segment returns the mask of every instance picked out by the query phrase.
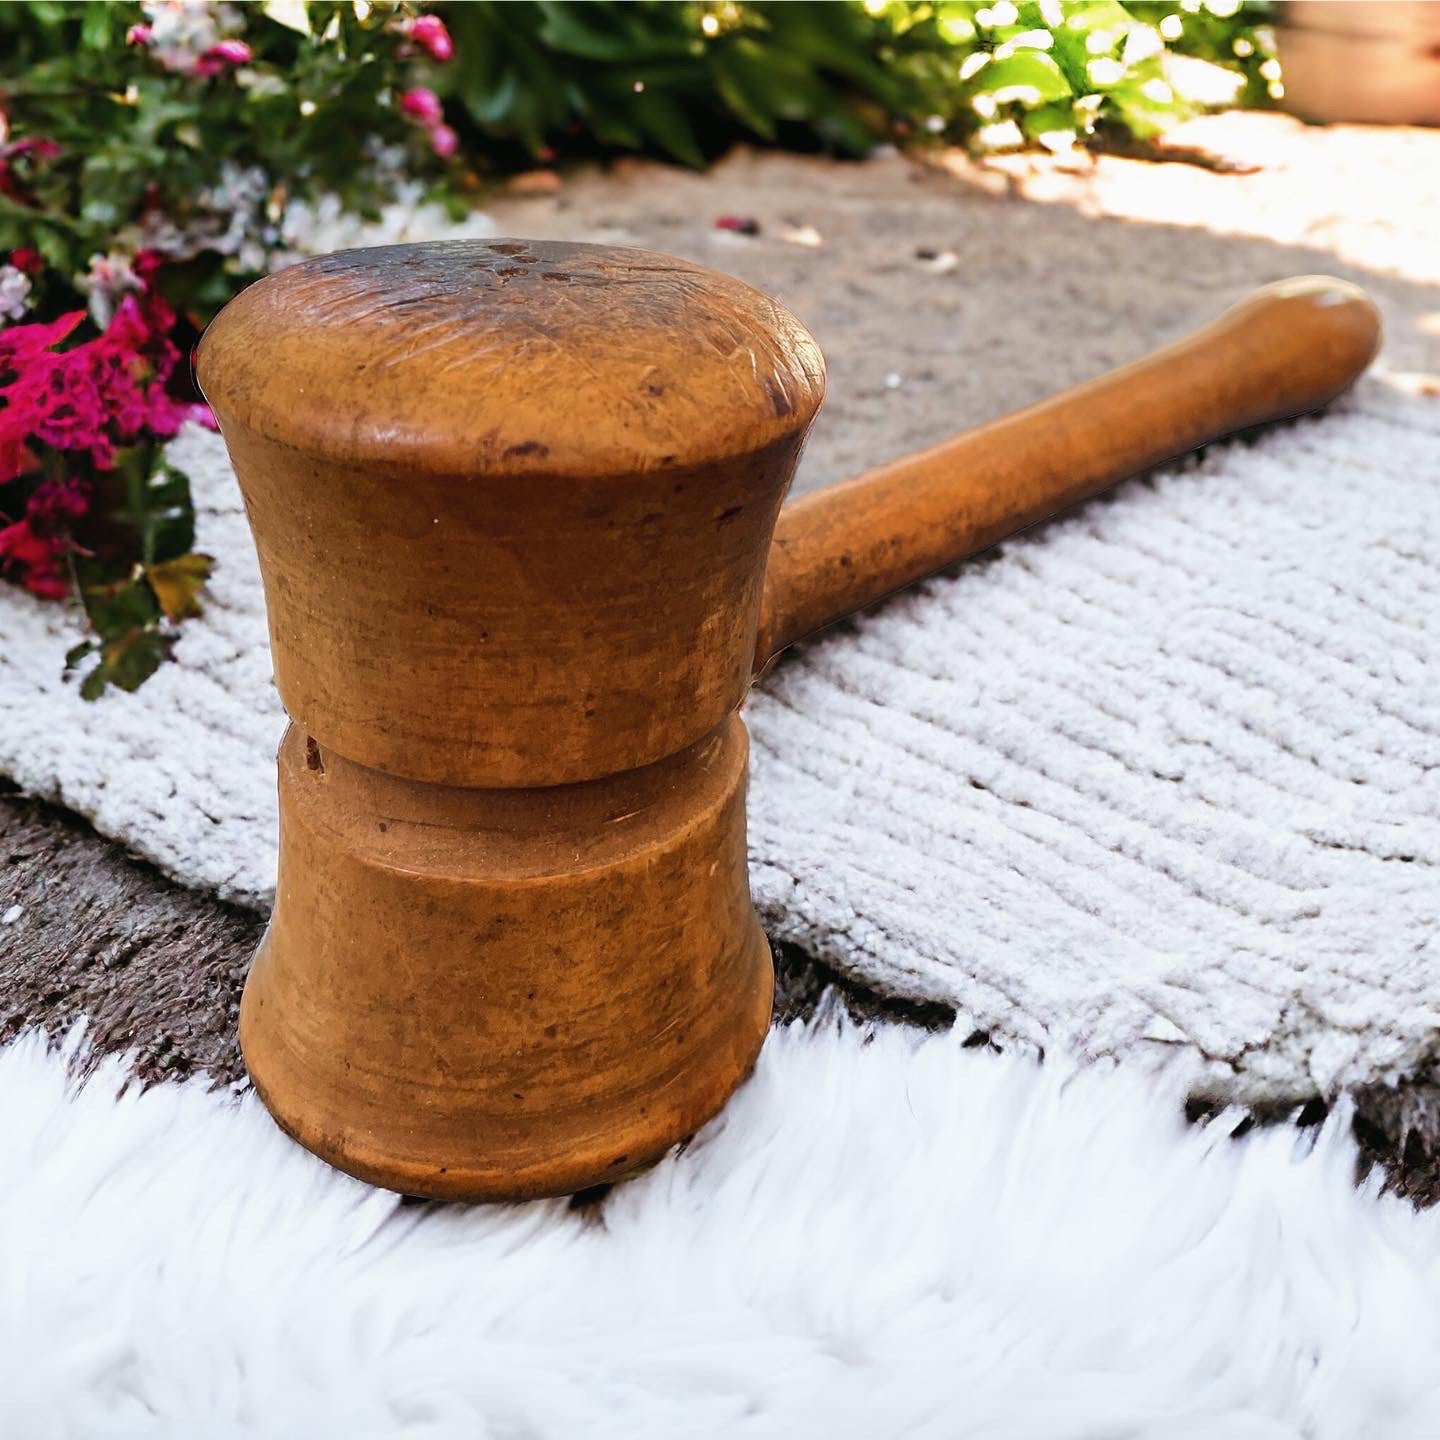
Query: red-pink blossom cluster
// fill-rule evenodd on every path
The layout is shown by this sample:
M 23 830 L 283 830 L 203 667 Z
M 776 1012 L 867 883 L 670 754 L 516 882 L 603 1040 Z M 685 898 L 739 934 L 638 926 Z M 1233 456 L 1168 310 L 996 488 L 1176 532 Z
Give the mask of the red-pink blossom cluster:
M 443 63 L 449 61 L 454 55 L 453 41 L 443 20 L 436 15 L 424 15 L 406 21 L 402 28 L 406 37 L 425 50 L 435 61 Z
M 229 69 L 249 63 L 253 58 L 252 48 L 243 41 L 235 39 L 216 40 L 197 54 L 171 39 L 164 41 L 157 37 L 156 26 L 149 23 L 138 23 L 129 27 L 126 34 L 126 44 L 150 48 L 164 68 L 200 78 L 211 78 Z
M 442 158 L 450 158 L 458 148 L 459 138 L 454 129 L 444 123 L 442 102 L 435 91 L 426 87 L 415 87 L 405 92 L 400 99 L 400 112 L 428 129 L 432 150 Z M 445 63 L 455 55 L 453 41 L 443 20 L 439 16 L 425 15 L 404 21 L 402 28 L 406 38 L 427 52 L 434 61 Z
M 405 92 L 401 97 L 400 106 L 401 112 L 425 127 L 429 131 L 432 150 L 443 159 L 453 155 L 458 145 L 458 136 L 454 130 L 443 122 L 443 110 L 439 96 L 431 89 L 424 87 L 415 87 Z
M 65 474 L 44 479 L 30 494 L 22 517 L 0 527 L 0 569 L 15 569 L 32 593 L 55 598 L 67 592 L 63 559 L 71 547 L 70 528 L 89 508 L 88 469 L 112 469 L 118 447 L 146 438 L 170 438 L 203 408 L 174 399 L 166 389 L 181 355 L 169 335 L 176 315 L 153 288 L 123 297 L 103 334 L 64 350 L 59 348 L 86 316 L 78 309 L 47 323 L 16 324 L 0 330 L 0 487 L 37 473 L 41 466 L 36 446 L 67 454 Z M 137 256 L 136 270 L 148 279 L 155 269 L 154 256 Z M 30 259 L 12 254 L 12 265 Z

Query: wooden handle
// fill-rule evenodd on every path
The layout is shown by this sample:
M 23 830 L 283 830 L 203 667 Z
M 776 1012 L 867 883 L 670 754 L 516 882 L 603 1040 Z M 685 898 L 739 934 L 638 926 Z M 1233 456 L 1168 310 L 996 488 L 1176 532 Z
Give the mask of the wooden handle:
M 1325 405 L 1353 382 L 1376 354 L 1380 333 L 1379 313 L 1361 289 L 1343 280 L 1311 275 L 1263 288 L 1193 335 L 1135 363 L 840 485 L 805 496 L 781 511 L 768 564 L 756 654 L 757 672 L 790 644 L 885 596 L 1168 459 L 1246 428 L 1303 414 Z

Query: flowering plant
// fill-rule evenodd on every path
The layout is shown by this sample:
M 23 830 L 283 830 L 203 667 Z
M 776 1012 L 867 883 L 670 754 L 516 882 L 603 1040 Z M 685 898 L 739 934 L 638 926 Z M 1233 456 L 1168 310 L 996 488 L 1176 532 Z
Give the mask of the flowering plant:
M 1034 144 L 1056 151 L 1150 137 L 1196 107 L 1172 86 L 1168 63 L 1177 52 L 1228 66 L 1251 104 L 1282 94 L 1262 5 L 1246 0 L 912 0 L 631 0 L 625 6 L 579 0 L 413 4 L 363 0 L 144 0 L 138 3 L 0 3 L 0 573 L 44 597 L 80 596 L 94 637 L 72 650 L 86 695 L 139 684 L 168 651 L 177 621 L 196 609 L 209 562 L 194 553 L 189 483 L 164 460 L 163 444 L 186 419 L 206 417 L 183 360 L 205 323 L 234 292 L 295 253 L 347 244 L 346 215 L 376 218 L 427 192 L 462 213 L 480 167 L 522 167 L 568 153 L 648 148 L 698 166 L 740 137 L 862 154 L 884 140 L 962 142 L 984 152 Z
M 0 377 L 0 573 L 44 598 L 78 597 L 92 633 L 69 653 L 90 698 L 112 683 L 132 690 L 154 670 L 174 643 L 177 622 L 198 610 L 210 560 L 195 553 L 189 481 L 164 459 L 164 444 L 188 421 L 210 421 L 185 362 L 198 333 L 230 295 L 294 253 L 298 237 L 336 209 L 374 216 L 414 172 L 445 196 L 444 164 L 456 145 L 431 92 L 406 83 L 417 60 L 442 65 L 454 50 L 444 21 L 402 5 L 275 0 L 244 6 L 198 0 L 147 0 L 142 4 L 17 4 L 0 8 Z
M 162 621 L 175 622 L 198 609 L 197 593 L 209 571 L 209 558 L 191 552 L 193 533 L 185 477 L 158 460 L 157 442 L 173 436 L 188 418 L 209 419 L 205 407 L 177 397 L 172 388 L 180 352 L 170 337 L 175 313 L 143 277 L 154 268 L 153 257 L 142 255 L 137 266 L 139 293 L 125 294 L 95 337 L 65 345 L 87 320 L 84 310 L 67 312 L 54 321 L 12 325 L 0 331 L 0 483 L 23 504 L 22 515 L 0 528 L 0 561 L 19 571 L 28 589 L 42 597 L 61 598 L 78 584 L 98 638 L 81 642 L 67 657 L 72 665 L 95 650 L 101 657 L 83 682 L 82 691 L 93 697 L 111 680 L 131 689 L 156 667 L 172 640 Z M 99 513 L 112 522 L 90 535 L 87 524 Z

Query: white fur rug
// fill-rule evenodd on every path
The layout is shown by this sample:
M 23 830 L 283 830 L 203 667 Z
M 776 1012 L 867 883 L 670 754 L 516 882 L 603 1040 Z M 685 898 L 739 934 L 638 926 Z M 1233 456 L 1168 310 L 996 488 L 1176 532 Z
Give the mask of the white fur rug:
M 413 1207 L 334 1172 L 284 1139 L 255 1102 L 191 1082 L 123 1092 L 116 1059 L 78 1094 L 68 1087 L 64 1062 L 31 1037 L 0 1052 L 0 1348 L 6 1434 L 33 1440 L 67 1437 L 412 1437 L 416 1440 L 757 1437 L 959 1437 L 1379 1440 L 1440 1434 L 1440 1216 L 1355 1186 L 1347 1119 L 1337 1114 L 1318 1135 L 1282 1126 L 1231 1139 L 1231 1119 L 1187 1127 L 1176 1090 L 1129 1069 L 1034 1063 L 891 1027 L 872 1036 L 826 1024 L 775 1033 L 750 1084 L 689 1148 L 586 1211 L 552 1201 L 511 1208 Z
M 1440 1008 L 1440 404 L 1370 381 L 1326 417 L 1274 431 L 1256 444 L 1232 445 L 1006 546 L 1002 556 L 930 584 L 797 654 L 752 699 L 751 874 L 766 924 L 875 990 L 957 1006 L 963 1024 L 1030 1047 L 1062 1046 L 1091 1056 L 1188 1056 L 1200 1087 L 1241 1102 L 1296 1100 L 1409 1073 L 1436 1054 Z M 271 683 L 258 574 L 234 483 L 218 438 L 192 431 L 175 448 L 197 489 L 200 544 L 220 558 L 205 619 L 186 624 L 176 655 L 140 692 L 87 705 L 59 675 L 72 624 L 60 611 L 0 585 L 0 771 L 79 812 L 180 879 L 263 908 L 274 880 L 273 755 L 283 720 Z

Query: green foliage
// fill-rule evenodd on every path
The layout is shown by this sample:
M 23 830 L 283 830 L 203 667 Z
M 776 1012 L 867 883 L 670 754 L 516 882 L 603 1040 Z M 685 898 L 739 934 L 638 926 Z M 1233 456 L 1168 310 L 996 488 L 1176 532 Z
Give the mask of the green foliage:
M 376 4 L 362 20 L 350 0 L 327 0 L 307 6 L 249 5 L 235 12 L 253 59 L 207 78 L 166 69 L 144 45 L 127 44 L 127 32 L 147 18 L 138 4 L 72 3 L 66 0 L 0 4 L 0 106 L 14 135 L 44 137 L 60 146 L 58 157 L 16 168 L 25 191 L 24 203 L 0 194 L 0 251 L 33 244 L 61 274 L 82 274 L 92 255 L 115 249 L 117 236 L 147 215 L 163 215 L 181 229 L 217 218 L 206 207 L 218 191 L 222 210 L 227 182 L 244 173 L 263 174 L 273 211 L 294 195 L 336 194 L 349 209 L 371 213 L 385 197 L 388 184 L 370 160 L 375 140 L 409 146 L 412 167 L 433 169 L 423 135 L 399 114 L 392 97 L 400 71 L 400 39 L 390 23 L 398 7 Z M 234 291 L 236 274 L 263 270 L 264 256 L 197 246 L 188 273 L 167 275 L 167 296 L 202 322 Z
M 152 0 L 147 4 L 27 0 L 0 5 L 0 268 L 6 268 L 7 318 L 42 323 L 87 307 L 98 335 L 125 294 L 163 301 L 168 362 L 161 380 L 175 403 L 191 400 L 182 356 L 215 311 L 286 249 L 285 216 L 310 214 L 298 200 L 373 216 L 401 181 L 417 175 L 456 209 L 491 176 L 565 155 L 645 150 L 697 167 L 738 139 L 860 156 L 881 143 L 963 143 L 981 151 L 1035 145 L 1058 151 L 1115 137 L 1146 142 L 1194 108 L 1171 88 L 1166 48 L 1240 72 L 1240 103 L 1265 104 L 1280 92 L 1262 6 L 1222 0 L 650 0 L 469 0 L 426 7 L 369 0 L 270 0 L 247 4 Z M 118 427 L 115 470 L 87 470 L 76 452 L 46 454 L 42 473 L 31 450 L 9 444 L 0 528 L 50 546 L 26 583 L 49 596 L 64 590 L 63 554 L 94 636 L 71 650 L 70 665 L 88 661 L 83 693 L 138 686 L 171 649 L 177 621 L 197 612 L 210 561 L 195 552 L 188 482 L 164 463 L 160 442 L 175 426 L 148 433 Z M 47 505 L 60 481 L 84 494 L 84 522 L 62 532 Z
M 14 251 L 29 256 L 19 320 L 45 322 L 89 307 L 95 333 L 104 331 L 122 295 L 154 292 L 166 333 L 150 339 L 170 348 L 164 383 L 177 403 L 196 399 L 182 357 L 211 316 L 243 285 L 266 271 L 284 242 L 280 226 L 289 203 L 334 196 L 347 210 L 373 214 L 407 173 L 440 173 L 430 132 L 403 116 L 398 101 L 416 55 L 406 6 L 334 0 L 272 0 L 248 6 L 32 2 L 0 5 L 0 267 Z M 83 450 L 9 445 L 9 472 L 0 472 L 0 527 L 23 539 L 25 563 L 0 562 L 10 576 L 36 589 L 35 551 L 62 556 L 92 636 L 71 649 L 66 668 L 87 663 L 80 692 L 94 699 L 110 684 L 132 690 L 147 678 L 173 648 L 177 622 L 197 613 L 211 560 L 193 552 L 193 515 L 187 478 L 163 461 L 162 436 L 112 416 L 112 435 L 125 440 L 111 470 L 94 464 Z M 80 500 L 63 526 L 45 498 L 59 484 Z M 0 390 L 0 415 L 16 423 L 15 391 Z M 50 570 L 41 570 L 38 593 L 53 594 Z M 142 368 L 151 362 L 137 351 L 127 363 Z
M 761 141 L 859 155 L 886 140 L 942 139 L 983 149 L 1026 142 L 1058 149 L 1111 130 L 1146 141 L 1194 110 L 1172 90 L 1163 67 L 1167 47 L 1242 71 L 1247 103 L 1269 103 L 1259 66 L 1270 56 L 1261 6 L 1121 3 L 1117 0 L 1051 0 L 1042 4 L 825 0 L 686 0 L 534 0 L 530 4 L 471 0 L 436 6 L 456 38 L 456 60 L 428 78 L 467 125 L 471 154 L 517 144 L 538 158 L 582 148 L 649 150 L 698 166 L 740 135 Z M 1161 21 L 1176 40 L 1161 38 Z
M 1271 21 L 1274 7 L 1268 0 L 1251 0 L 1243 5 L 1236 0 L 1213 0 L 1213 4 L 1184 7 L 1172 0 L 1128 0 L 1127 7 L 1141 21 L 1178 32 L 1165 38 L 1172 53 L 1197 58 L 1237 72 L 1244 80 L 1233 101 L 1235 108 L 1266 108 L 1284 93 L 1277 85 L 1278 69 Z
M 213 565 L 211 557 L 193 552 L 194 521 L 188 476 L 160 458 L 158 447 L 150 443 L 119 452 L 114 470 L 103 473 L 96 514 L 99 518 L 81 537 L 85 544 L 74 562 L 77 587 L 93 637 L 73 646 L 65 658 L 68 671 L 92 655 L 98 657 L 80 684 L 83 698 L 96 699 L 110 683 L 134 691 L 169 654 L 176 638 L 175 622 L 201 613 L 200 594 Z

